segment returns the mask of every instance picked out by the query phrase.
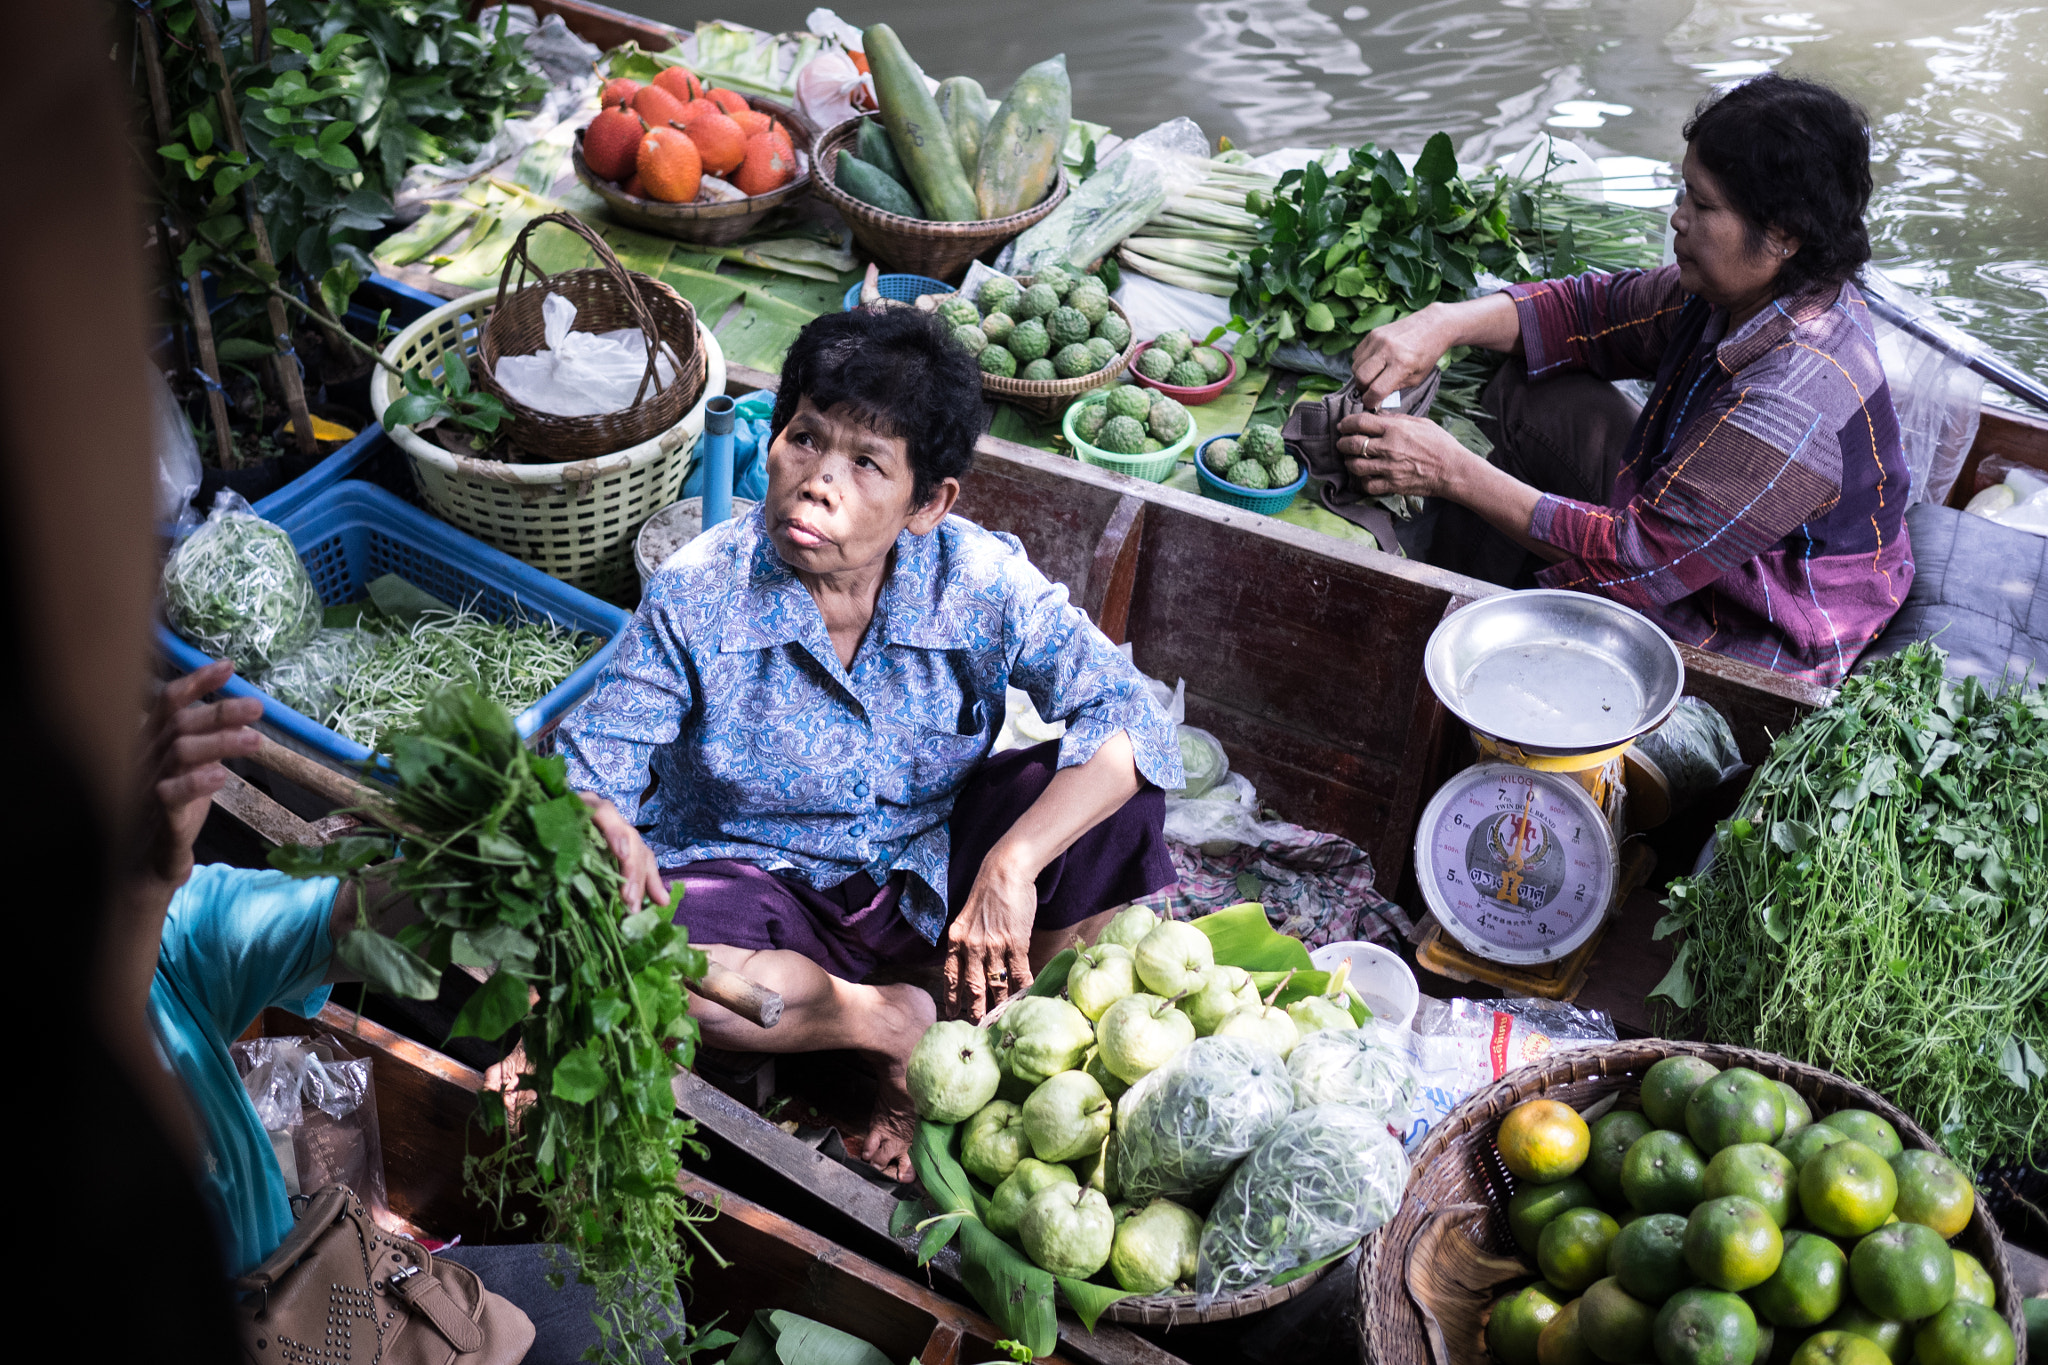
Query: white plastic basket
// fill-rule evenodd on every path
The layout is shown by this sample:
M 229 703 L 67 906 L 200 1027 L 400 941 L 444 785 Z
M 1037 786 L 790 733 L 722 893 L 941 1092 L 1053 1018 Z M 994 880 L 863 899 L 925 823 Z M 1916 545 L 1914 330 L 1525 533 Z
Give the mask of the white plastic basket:
M 566 463 L 514 464 L 459 456 L 404 426 L 386 431 L 409 456 L 423 500 L 440 518 L 547 574 L 600 596 L 617 597 L 630 593 L 635 577 L 633 547 L 636 531 L 649 516 L 676 500 L 703 425 L 706 400 L 725 391 L 726 367 L 720 344 L 700 319 L 698 326 L 706 360 L 704 393 L 680 422 L 650 441 L 595 458 Z M 496 289 L 474 292 L 430 312 L 400 332 L 384 351 L 384 358 L 402 372 L 420 368 L 438 378 L 441 355 L 457 346 L 473 358 L 481 325 L 495 303 Z M 397 376 L 381 368 L 372 373 L 371 399 L 378 420 L 404 390 Z

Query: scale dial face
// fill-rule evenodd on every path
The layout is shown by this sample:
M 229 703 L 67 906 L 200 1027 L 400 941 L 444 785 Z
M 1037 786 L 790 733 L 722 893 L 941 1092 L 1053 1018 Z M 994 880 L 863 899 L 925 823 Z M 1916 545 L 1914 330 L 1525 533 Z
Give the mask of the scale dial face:
M 1618 846 L 1611 827 L 1592 797 L 1570 776 L 1535 771 L 1503 763 L 1484 763 L 1468 768 L 1448 781 L 1426 807 L 1416 836 L 1416 867 L 1428 903 L 1444 926 L 1467 950 L 1492 961 L 1524 965 L 1554 960 L 1578 948 L 1601 924 L 1617 879 Z

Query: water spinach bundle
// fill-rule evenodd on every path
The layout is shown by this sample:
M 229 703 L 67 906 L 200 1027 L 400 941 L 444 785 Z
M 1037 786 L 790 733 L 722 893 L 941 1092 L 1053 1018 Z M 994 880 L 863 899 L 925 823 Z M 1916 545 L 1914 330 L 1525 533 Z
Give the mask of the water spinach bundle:
M 423 918 L 390 939 L 364 926 L 340 941 L 336 954 L 373 987 L 401 997 L 431 1000 L 449 963 L 493 971 L 457 1017 L 451 1035 L 498 1039 L 517 1027 L 527 1062 L 519 1083 L 532 1099 L 510 1126 L 497 1094 L 481 1094 L 486 1128 L 502 1136 L 502 1146 L 467 1163 L 470 1192 L 503 1212 L 507 1199 L 531 1197 L 544 1209 L 543 1239 L 568 1245 L 574 1270 L 594 1286 L 611 1356 L 637 1360 L 656 1343 L 673 1359 L 686 1351 L 669 1310 L 678 1276 L 688 1272 L 679 1232 L 689 1220 L 675 1183 L 681 1148 L 697 1149 L 691 1124 L 677 1117 L 670 1083 L 676 1068 L 691 1063 L 699 1029 L 687 1012 L 686 982 L 704 973 L 706 961 L 660 906 L 625 914 L 618 867 L 582 801 L 568 788 L 562 758 L 535 756 L 521 744 L 506 708 L 466 686 L 432 698 L 415 730 L 395 737 L 391 758 L 401 785 L 374 817 L 401 829 L 398 861 L 379 865 L 375 874 L 416 904 Z M 295 876 L 349 875 L 342 895 L 364 895 L 359 873 L 391 852 L 388 838 L 351 837 L 317 849 L 280 848 L 272 861 Z
M 1997 1158 L 2038 1161 L 2048 1146 L 2048 858 L 2042 819 L 2048 796 L 2048 692 L 1945 680 L 1940 649 L 1920 643 L 1848 680 L 1832 705 L 1809 716 L 1777 743 L 1731 819 L 1720 826 L 1717 854 L 1704 876 L 1674 882 L 1657 936 L 1686 935 L 1671 972 L 1656 990 L 1680 1009 L 1680 1025 L 1704 1038 L 1774 1051 L 1842 1074 L 1897 1102 L 1969 1169 L 1981 1171 Z

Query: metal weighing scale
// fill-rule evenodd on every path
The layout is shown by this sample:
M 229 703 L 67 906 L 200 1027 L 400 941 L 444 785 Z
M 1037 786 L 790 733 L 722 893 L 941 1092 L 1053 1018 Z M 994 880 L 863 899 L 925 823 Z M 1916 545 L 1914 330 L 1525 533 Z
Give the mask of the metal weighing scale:
M 1448 780 L 1426 806 L 1416 833 L 1416 876 L 1437 923 L 1417 948 L 1418 963 L 1453 979 L 1482 981 L 1550 999 L 1575 996 L 1613 908 L 1647 876 L 1652 861 L 1646 849 L 1622 850 L 1627 831 L 1622 756 L 1634 739 L 1664 722 L 1683 691 L 1684 669 L 1675 644 L 1647 618 L 1612 601 L 1575 592 L 1536 589 L 1482 599 L 1451 614 L 1433 633 L 1425 653 L 1425 675 L 1442 703 L 1470 728 L 1483 759 Z

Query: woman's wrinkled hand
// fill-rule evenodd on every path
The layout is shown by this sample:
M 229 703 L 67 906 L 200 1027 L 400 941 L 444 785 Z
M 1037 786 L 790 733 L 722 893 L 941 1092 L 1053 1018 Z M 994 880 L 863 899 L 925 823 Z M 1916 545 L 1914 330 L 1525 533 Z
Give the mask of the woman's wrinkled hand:
M 1455 497 L 1468 462 L 1479 460 L 1442 427 L 1424 418 L 1368 412 L 1339 420 L 1337 450 L 1365 493 L 1376 496 L 1396 494 L 1430 497 Z
M 622 900 L 629 913 L 638 911 L 643 895 L 655 904 L 666 907 L 670 904 L 670 892 L 660 873 L 658 861 L 640 834 L 607 799 L 588 792 L 577 792 L 590 810 L 594 821 L 620 866 L 624 881 L 621 891 Z
M 1352 359 L 1352 372 L 1368 408 L 1375 409 L 1392 393 L 1408 390 L 1426 379 L 1449 348 L 1442 339 L 1433 310 L 1440 306 L 1435 305 L 1374 329 L 1356 346 Z
M 979 1020 L 988 1010 L 1028 987 L 1032 980 L 1029 951 L 1038 908 L 1036 879 L 1006 871 L 993 856 L 986 860 L 960 913 L 947 931 L 948 950 L 945 971 L 949 1017 Z

